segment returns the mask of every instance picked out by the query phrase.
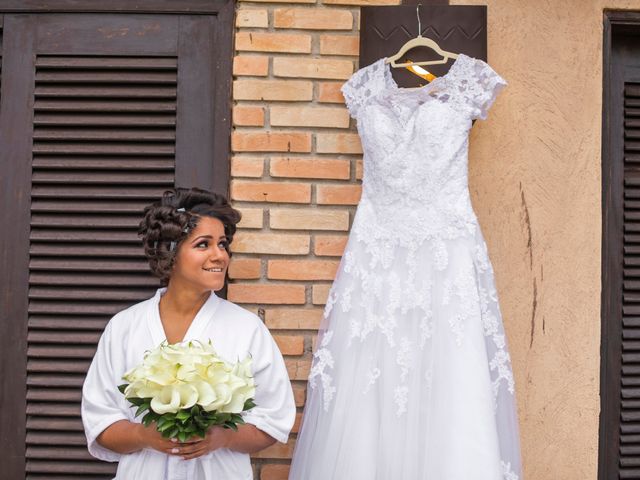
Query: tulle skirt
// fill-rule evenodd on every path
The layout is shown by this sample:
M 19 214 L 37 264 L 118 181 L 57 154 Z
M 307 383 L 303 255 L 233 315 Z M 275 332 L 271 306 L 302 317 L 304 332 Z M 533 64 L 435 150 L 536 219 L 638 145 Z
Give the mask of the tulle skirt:
M 352 234 L 330 293 L 315 350 L 302 426 L 297 439 L 289 480 L 522 480 L 514 382 L 491 266 L 479 227 L 474 234 L 451 239 L 431 238 L 418 245 L 396 246 L 391 259 L 384 258 Z

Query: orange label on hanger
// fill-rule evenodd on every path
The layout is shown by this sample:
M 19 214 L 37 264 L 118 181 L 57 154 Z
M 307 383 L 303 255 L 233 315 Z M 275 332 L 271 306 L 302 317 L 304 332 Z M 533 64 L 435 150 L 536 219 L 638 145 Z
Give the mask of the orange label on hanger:
M 405 67 L 414 74 L 428 81 L 429 82 L 433 81 L 437 77 L 425 69 L 418 65 L 413 65 L 412 61 L 408 59 L 407 62 L 411 64 Z

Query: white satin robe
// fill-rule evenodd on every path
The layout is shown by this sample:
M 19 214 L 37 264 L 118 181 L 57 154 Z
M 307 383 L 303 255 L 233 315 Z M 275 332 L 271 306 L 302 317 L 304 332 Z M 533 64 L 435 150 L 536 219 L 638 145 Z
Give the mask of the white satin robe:
M 142 416 L 134 418 L 135 411 L 116 387 L 123 383 L 122 374 L 142 362 L 144 352 L 159 345 L 165 338 L 158 307 L 160 298 L 166 289 L 159 289 L 153 297 L 116 314 L 106 326 L 84 383 L 81 412 L 89 451 L 94 457 L 111 462 L 119 462 L 115 480 L 247 480 L 253 478 L 249 455 L 225 449 L 221 449 L 196 459 L 185 461 L 181 457 L 164 454 L 151 449 L 146 449 L 130 454 L 118 454 L 99 445 L 96 440 L 99 434 L 116 421 L 125 420 L 140 422 Z M 227 361 L 234 362 L 250 353 L 256 385 L 255 407 L 244 415 L 244 420 L 285 444 L 295 419 L 296 411 L 291 386 L 282 356 L 268 330 L 257 316 L 228 301 L 219 298 L 212 293 L 194 319 L 185 336 L 185 340 L 211 341 L 218 354 Z

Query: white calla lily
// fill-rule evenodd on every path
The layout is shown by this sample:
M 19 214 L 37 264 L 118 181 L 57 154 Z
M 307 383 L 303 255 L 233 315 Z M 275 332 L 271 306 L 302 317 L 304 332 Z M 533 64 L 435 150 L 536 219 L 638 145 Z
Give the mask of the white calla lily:
M 163 388 L 160 393 L 152 398 L 150 406 L 153 411 L 159 414 L 171 413 L 175 413 L 179 410 L 180 404 L 180 393 L 175 385 L 168 385 Z

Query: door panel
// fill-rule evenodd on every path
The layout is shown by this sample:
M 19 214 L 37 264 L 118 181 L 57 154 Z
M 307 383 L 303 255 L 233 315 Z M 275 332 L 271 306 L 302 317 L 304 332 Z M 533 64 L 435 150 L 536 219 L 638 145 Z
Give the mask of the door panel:
M 136 231 L 144 206 L 175 185 L 218 189 L 226 194 L 228 179 L 229 88 L 231 45 L 221 41 L 230 37 L 217 15 L 6 14 L 3 22 L 4 47 L 1 72 L 11 72 L 3 78 L 0 106 L 0 167 L 3 172 L 1 200 L 8 208 L 9 228 L 0 233 L 0 249 L 10 278 L 0 288 L 3 304 L 0 320 L 1 363 L 0 368 L 2 422 L 0 426 L 0 448 L 9 455 L 7 478 L 60 479 L 112 478 L 116 466 L 94 460 L 87 452 L 79 412 L 82 384 L 100 334 L 112 314 L 150 296 L 159 283 L 150 275 Z

